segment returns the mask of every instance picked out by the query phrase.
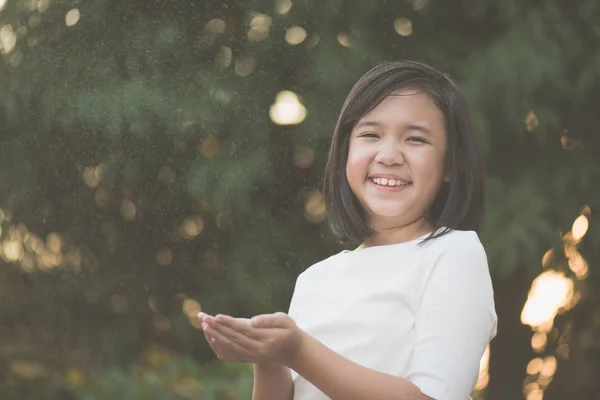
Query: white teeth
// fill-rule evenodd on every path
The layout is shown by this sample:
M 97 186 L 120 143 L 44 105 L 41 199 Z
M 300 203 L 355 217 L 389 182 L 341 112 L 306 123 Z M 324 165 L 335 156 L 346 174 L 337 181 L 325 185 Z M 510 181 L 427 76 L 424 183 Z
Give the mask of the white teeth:
M 371 178 L 371 180 L 375 183 L 379 185 L 386 186 L 392 186 L 390 187 L 399 186 L 405 186 L 409 184 L 410 183 L 400 181 L 400 180 L 391 179 L 389 180 L 385 178 Z

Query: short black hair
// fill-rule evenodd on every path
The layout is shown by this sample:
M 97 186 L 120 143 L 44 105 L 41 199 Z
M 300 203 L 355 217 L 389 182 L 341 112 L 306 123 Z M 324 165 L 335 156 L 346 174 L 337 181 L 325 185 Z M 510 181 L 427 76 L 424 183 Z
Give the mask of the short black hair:
M 351 241 L 362 242 L 376 233 L 366 223 L 365 212 L 349 186 L 346 174 L 350 135 L 357 122 L 395 90 L 412 89 L 428 95 L 435 103 L 443 115 L 448 144 L 445 159 L 445 169 L 450 172 L 450 181 L 442 185 L 429 211 L 428 219 L 434 229 L 425 241 L 441 236 L 451 230 L 478 230 L 485 214 L 484 184 L 484 168 L 467 103 L 457 84 L 447 75 L 428 65 L 413 61 L 398 61 L 379 64 L 361 77 L 351 90 L 343 105 L 334 132 L 327 159 L 323 181 L 323 193 L 327 209 L 329 224 L 335 236 L 343 242 Z

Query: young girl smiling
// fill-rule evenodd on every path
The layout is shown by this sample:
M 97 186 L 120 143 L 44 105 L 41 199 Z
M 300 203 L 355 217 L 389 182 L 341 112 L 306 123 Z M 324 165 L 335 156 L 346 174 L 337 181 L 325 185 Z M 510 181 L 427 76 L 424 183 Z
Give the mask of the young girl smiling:
M 483 169 L 466 102 L 455 83 L 434 68 L 418 62 L 391 62 L 377 66 L 362 77 L 352 89 L 343 107 L 334 132 L 326 166 L 323 189 L 332 232 L 341 239 L 362 243 L 354 251 L 345 250 L 313 265 L 298 277 L 288 313 L 261 315 L 248 319 L 198 314 L 207 339 L 221 361 L 254 363 L 254 400 L 420 400 L 467 400 L 475 385 L 481 358 L 488 343 L 495 337 L 497 323 L 492 286 L 485 252 L 476 232 L 484 216 Z

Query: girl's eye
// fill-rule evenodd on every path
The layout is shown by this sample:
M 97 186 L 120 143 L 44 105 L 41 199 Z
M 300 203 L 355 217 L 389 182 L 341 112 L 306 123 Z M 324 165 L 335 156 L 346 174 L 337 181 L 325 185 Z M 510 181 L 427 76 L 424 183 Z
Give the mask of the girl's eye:
M 363 134 L 362 134 L 358 137 L 378 137 L 378 135 L 374 133 L 365 133 Z
M 424 138 L 420 137 L 416 137 L 412 136 L 414 137 L 410 137 L 406 140 L 411 141 L 418 143 L 427 143 L 427 142 Z

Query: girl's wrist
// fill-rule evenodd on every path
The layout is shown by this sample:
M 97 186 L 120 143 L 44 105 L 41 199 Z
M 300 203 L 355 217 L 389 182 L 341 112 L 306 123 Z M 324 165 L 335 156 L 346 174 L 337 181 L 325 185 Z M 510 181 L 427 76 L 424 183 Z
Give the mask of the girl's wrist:
M 284 361 L 284 365 L 291 369 L 297 370 L 298 366 L 302 361 L 308 351 L 308 347 L 310 347 L 311 343 L 314 339 L 304 331 L 300 330 L 299 336 L 298 340 L 296 344 L 290 351 L 290 352 Z

